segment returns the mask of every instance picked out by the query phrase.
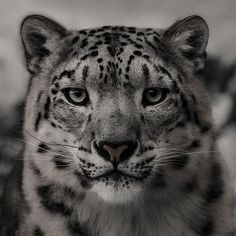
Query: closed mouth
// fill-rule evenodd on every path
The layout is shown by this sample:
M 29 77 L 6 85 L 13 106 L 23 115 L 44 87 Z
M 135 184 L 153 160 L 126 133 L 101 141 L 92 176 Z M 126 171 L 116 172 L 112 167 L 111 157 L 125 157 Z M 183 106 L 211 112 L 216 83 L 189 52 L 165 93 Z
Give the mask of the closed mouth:
M 130 179 L 134 181 L 140 181 L 144 178 L 143 177 L 139 177 L 127 174 L 128 173 L 124 173 L 116 169 L 115 169 L 111 171 L 102 175 L 92 178 L 89 179 L 93 180 L 97 180 L 98 181 L 102 179 L 110 180 L 115 181 L 115 182 L 120 180 L 123 179 Z

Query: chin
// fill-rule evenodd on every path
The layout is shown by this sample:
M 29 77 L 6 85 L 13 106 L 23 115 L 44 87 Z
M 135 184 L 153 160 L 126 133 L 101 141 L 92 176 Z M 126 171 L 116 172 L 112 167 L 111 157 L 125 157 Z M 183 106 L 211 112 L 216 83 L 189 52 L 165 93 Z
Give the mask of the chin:
M 119 178 L 120 179 L 112 178 L 108 178 L 104 177 L 95 181 L 94 182 L 91 189 L 99 198 L 105 202 L 113 204 L 125 204 L 130 203 L 134 201 L 139 197 L 142 190 L 142 187 L 140 182 L 132 178 L 127 177 Z

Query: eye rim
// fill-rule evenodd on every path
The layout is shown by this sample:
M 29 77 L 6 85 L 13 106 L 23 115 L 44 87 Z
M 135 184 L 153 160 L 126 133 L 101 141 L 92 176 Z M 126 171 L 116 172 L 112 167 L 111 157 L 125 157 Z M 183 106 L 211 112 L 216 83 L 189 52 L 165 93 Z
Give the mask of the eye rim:
M 89 97 L 87 91 L 85 89 L 74 87 L 67 87 L 69 88 L 64 88 L 62 91 L 62 92 L 64 95 L 67 101 L 72 104 L 76 106 L 84 106 L 88 103 L 89 99 Z M 75 90 L 84 92 L 85 94 L 85 95 L 82 101 L 78 102 L 74 101 L 71 97 L 70 94 L 71 90 Z
M 166 99 L 168 94 L 170 91 L 170 90 L 166 88 L 154 87 L 150 87 L 146 89 L 145 89 L 143 93 L 142 102 L 144 106 L 149 106 L 156 105 L 161 103 Z M 157 90 L 155 91 L 160 90 L 162 93 L 160 99 L 157 99 L 159 100 L 153 102 L 147 99 L 147 97 L 145 95 L 146 92 L 150 90 Z

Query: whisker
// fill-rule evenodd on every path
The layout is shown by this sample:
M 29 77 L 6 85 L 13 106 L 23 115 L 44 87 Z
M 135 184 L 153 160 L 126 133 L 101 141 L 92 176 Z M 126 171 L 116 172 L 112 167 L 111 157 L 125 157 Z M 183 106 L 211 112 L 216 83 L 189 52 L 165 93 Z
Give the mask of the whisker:
M 65 167 L 63 166 L 67 167 L 67 170 L 74 171 L 76 168 L 76 164 L 73 159 L 66 159 L 66 162 L 68 163 L 64 164 L 60 164 L 61 167 Z M 41 157 L 40 162 L 43 161 L 47 161 L 47 162 L 52 160 L 55 159 L 49 156 L 44 156 L 44 158 L 42 158 Z M 32 158 L 26 158 L 22 159 L 17 159 L 20 160 L 31 161 L 35 159 Z M 38 156 L 34 153 L 28 153 L 32 156 Z M 57 158 L 63 161 L 65 161 L 65 159 L 63 158 Z
M 196 135 L 194 136 L 193 136 L 187 140 L 189 143 L 189 145 L 191 141 L 198 139 L 202 137 L 202 135 Z M 166 144 L 158 145 L 157 143 L 157 147 L 156 147 L 153 149 L 157 148 L 161 148 L 170 147 L 174 145 L 172 144 Z M 209 136 L 213 137 L 217 137 L 220 135 L 209 133 Z M 182 140 L 181 142 L 173 144 L 176 146 L 182 144 Z M 188 146 L 188 144 L 185 144 L 185 146 Z
M 67 156 L 63 154 L 58 152 L 53 151 L 40 147 L 39 147 L 36 145 L 32 143 L 28 142 L 23 139 L 18 139 L 18 140 L 23 142 L 34 147 L 40 148 L 40 150 L 41 150 L 55 154 L 60 155 L 65 157 Z M 45 156 L 44 154 L 43 156 Z
M 28 131 L 24 129 L 24 133 L 25 132 L 29 135 L 36 140 L 44 143 L 48 145 L 61 146 L 74 148 L 78 149 L 78 147 L 76 146 L 65 144 L 52 143 L 46 142 L 42 140 L 41 140 L 38 138 L 37 138 L 34 136 Z
M 47 155 L 43 154 L 45 155 L 40 156 L 41 159 L 46 158 L 52 158 L 50 159 L 54 158 L 66 160 L 65 159 L 71 160 L 70 156 L 71 157 L 75 157 L 72 155 L 67 155 L 59 154 L 55 156 L 51 156 Z M 39 155 L 36 153 L 30 152 L 26 152 L 26 154 L 37 156 Z

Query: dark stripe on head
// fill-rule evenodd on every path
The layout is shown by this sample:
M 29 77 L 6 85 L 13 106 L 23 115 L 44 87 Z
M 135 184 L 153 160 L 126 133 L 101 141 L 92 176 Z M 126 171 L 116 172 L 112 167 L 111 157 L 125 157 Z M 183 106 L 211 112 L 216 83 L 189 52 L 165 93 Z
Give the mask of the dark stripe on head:
M 75 36 L 72 40 L 72 44 L 78 43 L 79 37 L 80 36 Z
M 38 104 L 40 100 L 43 93 L 42 91 L 41 91 L 38 96 L 37 98 L 37 102 Z
M 141 120 L 145 125 L 146 123 L 146 121 L 143 115 L 141 114 L 140 118 L 141 116 Z
M 64 70 L 60 75 L 60 79 L 63 77 L 71 78 L 74 74 L 75 72 L 75 70 L 67 71 L 69 70 Z
M 172 78 L 172 77 L 168 70 L 163 67 L 164 66 L 159 65 L 159 68 L 162 73 L 165 74 L 170 78 Z
M 154 48 L 154 51 L 157 51 L 157 47 L 156 47 L 149 41 L 145 38 L 145 41 L 149 47 L 150 46 L 153 50 Z
M 142 56 L 142 52 L 138 50 L 136 50 L 132 53 L 136 56 Z
M 148 67 L 145 63 L 144 65 L 143 63 L 142 68 L 145 80 L 147 83 L 147 80 L 151 79 L 150 78 L 150 72 Z
M 50 122 L 50 123 L 52 127 L 56 128 L 57 126 L 54 122 Z
M 88 74 L 89 66 L 84 66 L 82 72 L 82 78 L 83 82 L 85 82 L 88 76 Z
M 130 55 L 129 59 L 127 63 L 129 66 L 132 62 L 133 59 L 134 61 L 135 56 L 134 55 Z
M 160 43 L 160 41 L 158 37 L 157 36 L 153 36 L 154 41 L 157 41 L 155 42 Z
M 174 79 L 173 82 L 173 89 L 172 87 L 173 92 L 178 94 L 180 91 L 180 90 L 176 81 Z
M 38 146 L 37 152 L 40 153 L 44 153 L 48 151 L 49 150 L 51 149 L 44 143 L 40 143 Z
M 142 57 L 148 61 L 149 63 L 150 61 L 150 56 L 145 54 L 142 56 Z
M 82 60 L 86 60 L 89 56 L 90 55 L 86 54 L 82 56 L 81 59 Z
M 48 97 L 46 102 L 44 106 L 45 113 L 44 114 L 44 118 L 47 119 L 49 118 L 49 112 L 50 106 L 51 100 L 50 102 L 50 97 Z
M 39 124 L 41 120 L 42 116 L 41 112 L 39 112 L 35 121 L 35 131 L 38 131 Z
M 70 216 L 72 211 L 65 203 L 56 201 L 53 198 L 53 187 L 49 185 L 45 186 L 41 186 L 37 188 L 37 192 L 38 194 L 41 199 L 40 201 L 43 206 L 50 212 L 54 214 L 60 214 L 66 217 Z
M 91 121 L 91 113 L 90 113 L 87 120 L 87 123 L 90 123 Z
M 189 121 L 191 120 L 191 115 L 189 110 L 188 109 L 188 102 L 183 93 L 182 94 L 181 92 L 180 97 L 182 104 L 183 109 L 185 112 L 186 116 Z
M 38 227 L 36 227 L 33 233 L 34 236 L 45 236 L 45 235 L 42 230 Z
M 90 54 L 90 56 L 94 57 L 98 56 L 98 51 L 96 50 L 97 51 L 92 51 Z

